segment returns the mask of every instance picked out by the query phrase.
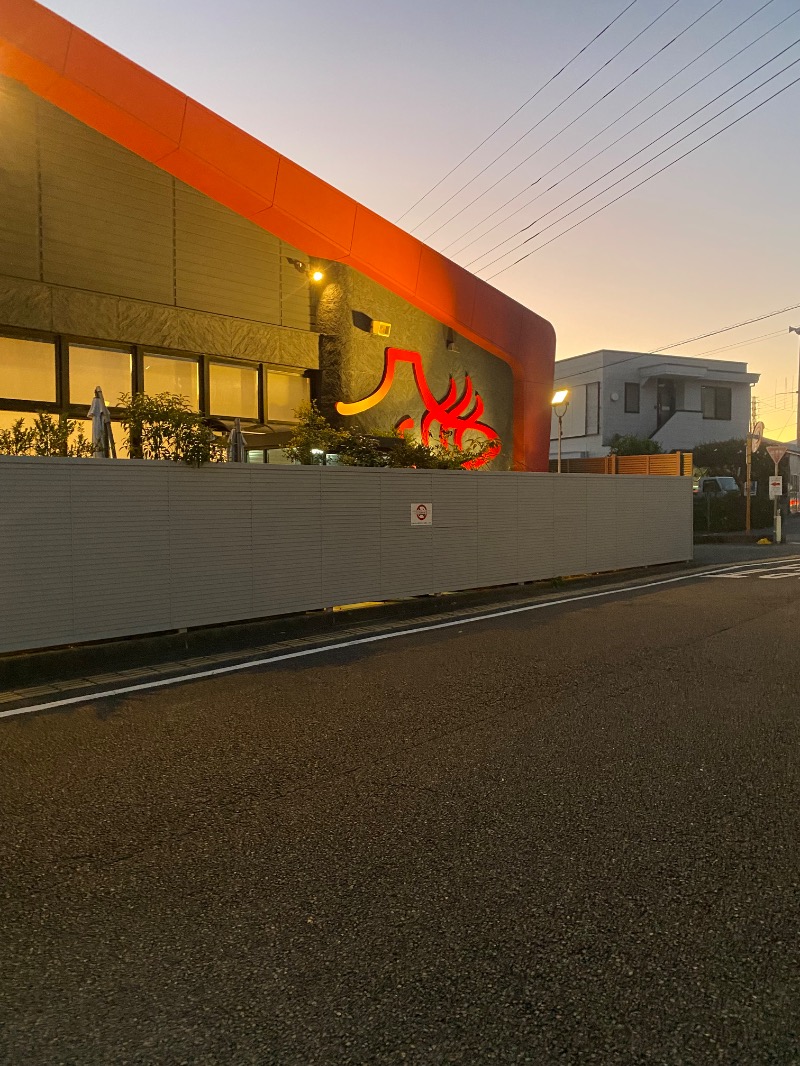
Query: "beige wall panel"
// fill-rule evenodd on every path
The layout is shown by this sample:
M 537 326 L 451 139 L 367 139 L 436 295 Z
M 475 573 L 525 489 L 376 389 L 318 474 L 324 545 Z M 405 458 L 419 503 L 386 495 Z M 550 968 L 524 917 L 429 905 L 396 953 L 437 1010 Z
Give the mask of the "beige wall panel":
M 0 272 L 19 278 L 38 280 L 40 275 L 39 208 L 38 199 L 38 170 L 36 141 L 35 98 L 15 83 L 0 78 Z
M 436 587 L 437 579 L 433 566 L 433 526 L 411 526 L 411 504 L 434 502 L 431 472 L 422 470 L 398 470 L 392 479 L 383 478 L 380 483 L 381 521 L 380 549 L 381 557 L 381 598 L 392 599 L 427 593 Z
M 41 174 L 43 281 L 165 304 L 174 303 L 173 210 L 172 179 L 158 169 L 44 102 L 39 107 L 40 162 Z
M 252 467 L 253 590 L 253 608 L 255 617 L 318 609 L 325 606 L 322 590 L 322 550 L 321 467 L 272 467 L 264 465 Z
M 555 526 L 555 481 L 550 474 L 530 474 L 518 481 L 518 505 L 519 509 L 518 528 L 518 581 L 532 581 L 556 575 L 555 564 L 556 553 L 553 533 Z
M 166 463 L 0 458 L 0 652 L 261 617 L 359 602 L 685 560 L 692 556 L 690 478 L 422 471 L 211 465 L 199 470 Z M 411 503 L 433 504 L 433 526 L 411 527 Z

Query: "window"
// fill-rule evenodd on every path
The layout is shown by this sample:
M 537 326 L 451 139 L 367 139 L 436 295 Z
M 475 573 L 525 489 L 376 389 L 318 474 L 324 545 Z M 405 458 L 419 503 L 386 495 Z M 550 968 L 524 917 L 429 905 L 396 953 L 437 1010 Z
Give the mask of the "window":
M 69 398 L 71 404 L 84 405 L 88 408 L 94 397 L 94 391 L 97 386 L 101 387 L 106 404 L 110 407 L 117 405 L 121 394 L 132 392 L 132 358 L 130 352 L 125 350 L 81 345 L 69 345 Z
M 625 413 L 640 413 L 640 385 L 637 383 L 625 383 L 624 388 L 624 409 Z
M 240 366 L 218 363 L 210 363 L 210 413 L 217 416 L 237 417 L 258 420 L 258 372 L 256 368 L 244 365 Z
M 150 353 L 144 353 L 144 392 L 149 395 L 167 392 L 181 396 L 188 400 L 193 409 L 199 409 L 199 363 L 196 359 L 157 355 Z
M 600 413 L 599 409 L 600 401 L 600 382 L 593 382 L 586 385 L 586 424 L 585 429 L 586 435 L 593 435 L 599 433 L 599 423 Z
M 721 420 L 731 421 L 731 389 L 724 387 L 703 386 L 701 391 L 702 414 L 704 419 Z
M 297 421 L 297 410 L 303 404 L 308 402 L 310 398 L 310 383 L 308 378 L 300 374 L 279 372 L 270 370 L 268 374 L 267 394 L 268 404 L 268 420 L 285 421 Z
M 55 347 L 53 343 L 6 337 L 0 337 L 0 396 L 9 399 L 45 402 L 56 402 L 56 376 Z

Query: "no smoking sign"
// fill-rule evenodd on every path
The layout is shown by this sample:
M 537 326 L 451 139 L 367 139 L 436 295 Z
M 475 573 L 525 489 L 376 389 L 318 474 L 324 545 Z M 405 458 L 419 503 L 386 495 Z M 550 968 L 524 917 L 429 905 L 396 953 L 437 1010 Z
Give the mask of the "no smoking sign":
M 410 507 L 411 517 L 411 526 L 428 526 L 432 525 L 432 503 L 428 502 L 422 503 L 412 503 Z

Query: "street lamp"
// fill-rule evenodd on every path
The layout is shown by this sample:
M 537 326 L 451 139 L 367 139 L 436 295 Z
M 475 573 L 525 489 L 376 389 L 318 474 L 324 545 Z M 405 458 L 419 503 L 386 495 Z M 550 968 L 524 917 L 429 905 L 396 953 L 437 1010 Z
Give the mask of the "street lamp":
M 551 407 L 558 421 L 558 439 L 557 462 L 557 473 L 562 473 L 562 420 L 565 415 L 569 405 L 569 389 L 562 389 L 555 392 L 551 401 Z

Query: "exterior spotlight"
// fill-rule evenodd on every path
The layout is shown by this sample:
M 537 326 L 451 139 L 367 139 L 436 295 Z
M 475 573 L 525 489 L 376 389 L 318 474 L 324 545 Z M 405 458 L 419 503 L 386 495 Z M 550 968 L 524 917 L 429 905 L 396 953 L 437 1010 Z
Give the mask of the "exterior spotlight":
M 570 391 L 569 389 L 562 389 L 555 392 L 551 401 L 551 407 L 558 420 L 558 439 L 557 462 L 557 473 L 562 473 L 562 420 L 568 408 Z
M 312 281 L 317 282 L 324 280 L 324 272 L 318 269 L 314 269 L 310 275 Z

